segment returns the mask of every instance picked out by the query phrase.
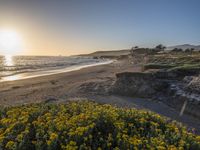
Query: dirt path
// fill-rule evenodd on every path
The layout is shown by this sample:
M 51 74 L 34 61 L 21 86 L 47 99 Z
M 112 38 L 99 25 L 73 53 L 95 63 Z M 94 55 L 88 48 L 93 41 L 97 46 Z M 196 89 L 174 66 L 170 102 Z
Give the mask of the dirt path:
M 159 114 L 167 117 L 173 120 L 175 120 L 182 123 L 192 129 L 193 128 L 195 128 L 197 134 L 200 134 L 200 120 L 189 115 L 185 114 L 183 114 L 180 118 L 179 113 L 181 113 L 161 102 L 154 101 L 146 99 L 136 98 L 126 97 L 118 96 L 112 95 L 114 96 L 98 96 L 92 97 L 90 98 L 100 103 L 107 103 L 121 107 L 126 107 L 130 108 L 133 107 L 139 109 L 146 109 L 155 112 Z

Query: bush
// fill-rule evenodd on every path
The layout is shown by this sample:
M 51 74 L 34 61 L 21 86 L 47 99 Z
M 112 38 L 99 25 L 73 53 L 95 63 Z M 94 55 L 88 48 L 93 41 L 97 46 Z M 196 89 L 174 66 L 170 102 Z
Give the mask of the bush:
M 79 149 L 153 149 L 200 149 L 200 137 L 186 131 L 186 128 L 175 122 L 172 122 L 167 119 L 162 117 L 155 113 L 133 109 L 118 108 L 108 105 L 102 105 L 92 102 L 83 101 L 85 102 L 70 102 L 66 104 L 35 104 L 24 106 L 7 108 L 1 111 L 0 116 L 0 149 L 11 150 L 20 150 L 35 149 L 40 150 Z
M 155 49 L 162 50 L 166 49 L 166 47 L 161 44 L 160 44 L 156 46 Z

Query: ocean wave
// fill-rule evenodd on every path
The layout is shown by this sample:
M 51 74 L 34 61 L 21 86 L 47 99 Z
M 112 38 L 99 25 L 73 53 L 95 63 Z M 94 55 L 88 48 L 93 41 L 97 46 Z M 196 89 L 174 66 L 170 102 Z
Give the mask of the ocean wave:
M 106 60 L 98 59 L 94 59 L 91 57 L 86 57 L 74 56 L 70 57 L 56 56 L 0 56 L 0 77 L 10 76 L 22 73 L 34 72 L 39 71 L 53 70 L 66 68 L 68 67 L 80 65 L 87 65 L 105 61 Z

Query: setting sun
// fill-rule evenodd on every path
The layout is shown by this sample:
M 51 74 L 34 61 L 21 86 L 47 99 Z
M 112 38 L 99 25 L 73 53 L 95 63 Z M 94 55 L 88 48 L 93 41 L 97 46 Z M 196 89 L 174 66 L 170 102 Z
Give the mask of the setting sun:
M 3 54 L 7 55 L 7 54 L 11 55 L 15 55 L 19 53 L 21 51 L 22 43 L 21 38 L 17 32 L 10 30 L 1 30 L 0 33 L 0 52 Z

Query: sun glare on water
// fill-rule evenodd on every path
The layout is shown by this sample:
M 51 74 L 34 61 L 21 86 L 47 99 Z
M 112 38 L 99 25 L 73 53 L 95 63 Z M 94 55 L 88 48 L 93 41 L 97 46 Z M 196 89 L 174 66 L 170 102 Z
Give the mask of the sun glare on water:
M 21 38 L 17 32 L 10 30 L 0 30 L 0 54 L 7 55 L 16 55 L 21 51 L 22 47 L 22 43 Z
M 4 65 L 7 66 L 13 66 L 14 65 L 13 62 L 13 56 L 9 55 L 5 55 L 4 58 L 5 59 L 4 62 L 5 60 Z

